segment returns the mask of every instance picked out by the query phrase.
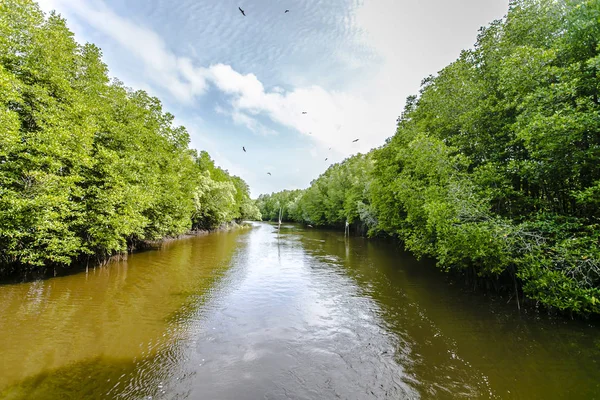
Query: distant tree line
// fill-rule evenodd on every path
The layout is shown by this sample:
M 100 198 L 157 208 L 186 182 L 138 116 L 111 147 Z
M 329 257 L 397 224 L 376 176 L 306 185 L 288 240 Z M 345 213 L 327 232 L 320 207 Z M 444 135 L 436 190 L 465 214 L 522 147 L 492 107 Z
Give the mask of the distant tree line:
M 462 52 L 457 60 L 423 82 L 419 95 L 410 97 L 398 122 L 396 134 L 382 147 L 332 166 L 305 190 L 259 196 L 257 203 L 265 218 L 272 219 L 274 211 L 282 205 L 287 219 L 317 226 L 339 226 L 346 221 L 366 227 L 370 235 L 389 235 L 399 238 L 408 250 L 419 256 L 435 257 L 440 268 L 449 271 L 460 271 L 511 290 L 517 287 L 530 301 L 551 308 L 577 313 L 600 313 L 600 0 L 520 0 L 511 2 L 507 17 L 481 29 L 475 47 Z
M 27 0 L 5 0 L 0 3 L 0 273 L 16 269 L 31 269 L 92 258 L 106 258 L 142 240 L 176 236 L 192 229 L 212 229 L 227 221 L 260 217 L 245 182 L 217 167 L 206 152 L 199 153 L 189 148 L 189 136 L 184 127 L 173 125 L 174 116 L 163 111 L 160 101 L 143 91 L 131 91 L 118 81 L 110 81 L 106 65 L 101 62 L 101 50 L 92 44 L 79 45 L 61 17 L 52 13 L 46 18 L 34 2 Z

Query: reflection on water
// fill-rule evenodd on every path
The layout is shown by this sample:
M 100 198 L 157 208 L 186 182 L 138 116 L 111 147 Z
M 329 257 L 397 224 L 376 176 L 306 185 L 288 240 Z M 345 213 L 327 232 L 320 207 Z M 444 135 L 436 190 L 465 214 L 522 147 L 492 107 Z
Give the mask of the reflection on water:
M 30 283 L 0 286 L 0 398 L 17 399 L 44 398 L 139 398 L 274 399 L 533 398 L 592 398 L 600 396 L 600 337 L 597 328 L 583 323 L 523 315 L 499 300 L 462 292 L 452 286 L 427 263 L 418 262 L 397 250 L 393 244 L 348 238 L 337 232 L 303 230 L 293 225 L 283 225 L 280 233 L 268 224 L 257 224 L 253 230 L 214 234 L 167 243 L 160 250 L 134 254 L 127 260 L 78 274 Z

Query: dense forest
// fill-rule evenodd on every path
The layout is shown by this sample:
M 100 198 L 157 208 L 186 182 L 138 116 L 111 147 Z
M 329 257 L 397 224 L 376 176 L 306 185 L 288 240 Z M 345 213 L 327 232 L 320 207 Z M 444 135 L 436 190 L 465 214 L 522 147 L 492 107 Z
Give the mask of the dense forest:
M 529 303 L 573 313 L 600 313 L 600 0 L 520 0 L 511 2 L 507 16 L 480 30 L 474 49 L 463 51 L 458 59 L 433 76 L 424 79 L 419 95 L 408 98 L 394 136 L 383 146 L 365 155 L 358 155 L 332 166 L 305 190 L 289 191 L 260 196 L 257 203 L 265 219 L 276 219 L 281 207 L 285 219 L 320 226 L 342 226 L 347 221 L 371 235 L 390 235 L 401 240 L 405 247 L 416 255 L 435 258 L 440 268 L 460 273 L 527 298 Z
M 0 7 L 0 273 L 34 269 L 59 264 L 66 265 L 88 259 L 101 259 L 126 250 L 140 241 L 179 235 L 193 229 L 212 229 L 228 221 L 260 217 L 245 182 L 216 166 L 206 152 L 198 152 L 189 148 L 189 136 L 184 127 L 174 126 L 173 115 L 163 111 L 160 101 L 144 92 L 130 90 L 117 80 L 110 81 L 106 65 L 101 62 L 101 50 L 92 44 L 79 45 L 60 16 L 51 13 L 47 18 L 32 0 L 3 0 Z

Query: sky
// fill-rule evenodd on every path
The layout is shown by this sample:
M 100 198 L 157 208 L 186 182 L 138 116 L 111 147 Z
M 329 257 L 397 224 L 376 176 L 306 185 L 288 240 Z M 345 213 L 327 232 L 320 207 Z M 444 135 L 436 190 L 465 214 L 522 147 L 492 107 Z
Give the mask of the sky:
M 37 0 L 45 12 L 55 10 L 64 17 L 79 43 L 91 42 L 100 47 L 111 75 L 133 89 L 143 89 L 162 100 L 164 109 L 175 115 L 177 124 L 185 126 L 191 135 L 190 147 L 208 151 L 219 166 L 242 178 L 249 184 L 252 196 L 287 189 L 305 188 L 331 165 L 359 152 L 364 153 L 383 144 L 395 131 L 396 119 L 401 114 L 407 96 L 418 93 L 421 81 L 456 59 L 462 49 L 472 48 L 480 27 L 504 16 L 509 8 L 507 0 Z M 237 8 L 245 10 L 244 17 Z

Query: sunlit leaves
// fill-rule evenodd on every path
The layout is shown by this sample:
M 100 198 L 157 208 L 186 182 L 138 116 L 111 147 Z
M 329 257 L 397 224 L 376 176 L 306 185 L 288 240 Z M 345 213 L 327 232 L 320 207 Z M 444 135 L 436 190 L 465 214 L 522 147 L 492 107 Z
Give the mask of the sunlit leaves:
M 182 234 L 195 226 L 213 228 L 224 222 L 249 216 L 260 217 L 249 198 L 248 187 L 243 181 L 214 166 L 206 152 L 199 157 L 188 149 L 189 135 L 185 128 L 173 125 L 174 116 L 163 111 L 160 101 L 143 91 L 130 91 L 118 81 L 110 82 L 106 65 L 101 61 L 101 51 L 92 44 L 78 45 L 61 17 L 52 13 L 47 19 L 31 0 L 7 0 L 0 3 L 0 177 L 0 266 L 39 266 L 71 263 L 89 256 L 103 258 L 125 250 L 138 241 Z

